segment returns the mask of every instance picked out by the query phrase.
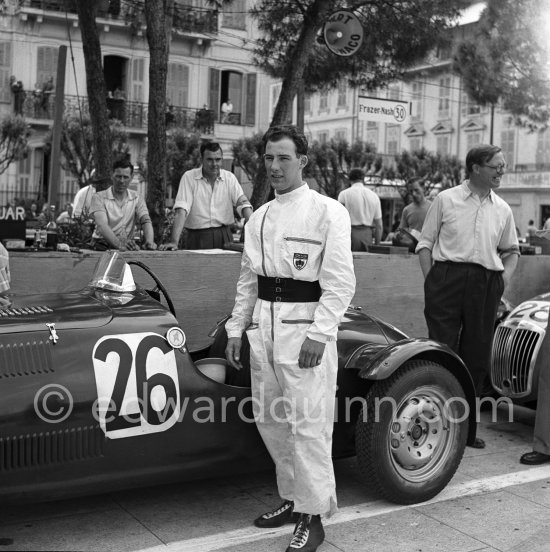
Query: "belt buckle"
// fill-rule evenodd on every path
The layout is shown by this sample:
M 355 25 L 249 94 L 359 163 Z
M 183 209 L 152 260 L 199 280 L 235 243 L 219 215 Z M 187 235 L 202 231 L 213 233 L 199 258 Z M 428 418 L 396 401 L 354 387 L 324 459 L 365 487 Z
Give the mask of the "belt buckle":
M 280 287 L 276 287 L 275 290 L 276 293 L 280 293 L 282 292 L 282 288 Z

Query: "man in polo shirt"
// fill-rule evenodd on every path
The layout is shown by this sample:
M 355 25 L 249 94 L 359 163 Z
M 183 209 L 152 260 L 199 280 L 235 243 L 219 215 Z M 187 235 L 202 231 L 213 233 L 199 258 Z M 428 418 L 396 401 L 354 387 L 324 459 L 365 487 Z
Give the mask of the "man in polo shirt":
M 136 223 L 142 225 L 144 236 L 143 249 L 156 249 L 152 224 L 144 199 L 135 191 L 129 188 L 133 173 L 133 165 L 128 159 L 119 159 L 113 163 L 112 186 L 105 190 L 94 194 L 91 201 L 90 214 L 94 218 L 96 225 L 93 237 L 94 246 L 95 250 L 117 249 L 122 250 L 136 250 L 141 248 L 134 240 L 134 235 Z
M 180 236 L 184 227 L 188 230 L 187 249 L 202 249 L 223 248 L 224 243 L 233 241 L 230 227 L 234 222 L 234 208 L 247 222 L 252 212 L 252 207 L 235 176 L 230 172 L 221 168 L 223 154 L 220 145 L 214 141 L 201 144 L 200 151 L 202 166 L 185 172 L 181 179 L 174 205 L 175 215 L 170 242 L 160 245 L 161 250 L 177 250 Z
M 428 211 L 416 250 L 425 279 L 425 316 L 430 338 L 445 343 L 459 354 L 469 370 L 476 388 L 476 395 L 480 395 L 489 369 L 494 323 L 500 299 L 518 263 L 519 247 L 512 210 L 508 204 L 493 191 L 499 186 L 506 167 L 501 148 L 491 145 L 476 145 L 466 155 L 466 168 L 469 178 L 460 185 L 443 191 L 434 200 Z M 485 444 L 481 439 L 475 439 L 474 448 L 484 448 Z

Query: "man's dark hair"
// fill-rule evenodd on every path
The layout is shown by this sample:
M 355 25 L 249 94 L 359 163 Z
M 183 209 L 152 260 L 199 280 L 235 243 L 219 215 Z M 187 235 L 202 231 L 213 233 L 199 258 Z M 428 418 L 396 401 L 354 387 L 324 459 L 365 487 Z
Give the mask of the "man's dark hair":
M 276 142 L 288 137 L 294 142 L 297 155 L 307 155 L 308 151 L 308 142 L 303 132 L 293 125 L 282 125 L 271 127 L 267 130 L 262 139 L 263 148 L 264 152 L 268 142 Z
M 356 168 L 352 168 L 349 172 L 349 179 L 351 183 L 359 181 L 364 181 L 364 170 L 358 167 L 354 167 Z
M 469 176 L 472 173 L 474 164 L 477 164 L 481 166 L 487 163 L 493 156 L 502 151 L 500 147 L 492 145 L 484 144 L 479 144 L 474 147 L 468 151 L 466 158 L 466 171 Z
M 125 157 L 123 157 L 116 159 L 113 163 L 112 168 L 113 172 L 117 169 L 123 169 L 130 168 L 131 175 L 132 173 L 133 175 L 134 168 L 132 163 L 129 158 Z
M 223 151 L 219 143 L 217 142 L 213 142 L 209 141 L 211 142 L 205 142 L 201 144 L 200 149 L 200 157 L 202 158 L 205 151 L 215 152 L 219 151 L 221 151 L 223 156 Z
M 424 178 L 420 177 L 413 177 L 408 181 L 406 186 L 408 187 L 414 184 L 418 184 L 422 189 L 425 189 L 425 182 Z

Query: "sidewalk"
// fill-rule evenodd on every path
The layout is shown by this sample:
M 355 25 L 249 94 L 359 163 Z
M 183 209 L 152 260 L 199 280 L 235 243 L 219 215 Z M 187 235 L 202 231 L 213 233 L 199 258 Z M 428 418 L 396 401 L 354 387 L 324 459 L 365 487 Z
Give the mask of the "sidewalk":
M 521 409 L 515 422 L 482 423 L 478 434 L 487 441 L 487 448 L 482 450 L 468 448 L 459 470 L 448 487 L 432 501 L 413 506 L 394 505 L 375 496 L 359 481 L 354 459 L 335 461 L 340 511 L 325 523 L 326 540 L 318 552 L 467 552 L 482 551 L 550 552 L 550 463 L 536 468 L 519 464 L 519 455 L 531 449 L 533 412 Z M 207 552 L 213 550 L 228 552 L 279 552 L 285 550 L 292 529 L 290 525 L 272 531 L 256 529 L 251 522 L 259 513 L 276 505 L 279 501 L 270 472 L 226 480 L 209 480 L 47 504 L 11 508 L 0 517 L 0 550 L 63 550 L 171 552 Z

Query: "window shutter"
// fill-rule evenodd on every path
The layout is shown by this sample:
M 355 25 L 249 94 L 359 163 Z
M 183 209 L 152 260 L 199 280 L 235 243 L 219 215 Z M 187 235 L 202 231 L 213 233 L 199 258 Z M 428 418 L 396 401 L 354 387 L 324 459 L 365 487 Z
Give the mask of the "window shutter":
M 188 103 L 189 75 L 189 67 L 178 63 L 168 63 L 167 84 L 167 97 L 171 105 L 182 107 L 187 107 Z
M 143 100 L 144 78 L 144 70 L 145 60 L 142 58 L 137 58 L 132 60 L 132 73 L 131 94 L 131 98 L 133 101 L 142 102 Z
M 216 122 L 219 118 L 220 105 L 220 70 L 212 68 L 210 68 L 209 73 L 209 84 L 210 82 L 209 91 L 209 109 L 213 110 L 215 114 L 215 118 Z
M 12 99 L 9 80 L 11 69 L 11 42 L 0 42 L 0 102 L 5 102 L 9 103 Z
M 42 88 L 45 82 L 52 76 L 54 80 L 54 87 L 57 74 L 58 48 L 54 47 L 38 47 L 37 52 L 37 74 L 36 83 Z
M 242 103 L 245 107 L 244 124 L 250 126 L 255 126 L 256 89 L 257 73 L 252 73 L 244 76 L 245 80 L 243 89 L 245 90 L 245 101 Z

